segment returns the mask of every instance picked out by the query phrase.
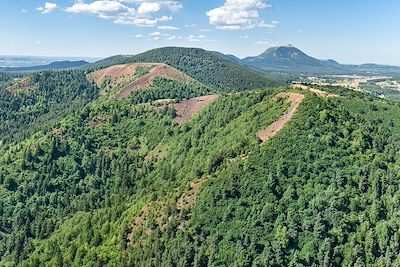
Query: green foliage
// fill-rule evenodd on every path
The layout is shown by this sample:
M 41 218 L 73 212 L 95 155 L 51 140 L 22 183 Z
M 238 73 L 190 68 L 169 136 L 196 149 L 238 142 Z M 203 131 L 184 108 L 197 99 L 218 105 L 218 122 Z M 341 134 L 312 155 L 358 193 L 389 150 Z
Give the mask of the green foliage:
M 130 101 L 135 104 L 144 103 L 156 100 L 165 99 L 174 99 L 178 101 L 195 97 L 200 96 L 211 94 L 213 91 L 208 88 L 200 83 L 195 81 L 187 83 L 180 82 L 163 78 L 155 78 L 151 86 L 145 89 L 133 92 L 130 97 Z
M 86 80 L 85 73 L 81 71 L 61 71 L 59 72 L 45 72 L 35 73 L 31 75 L 31 86 L 22 92 L 9 92 L 5 86 L 0 87 L 0 139 L 7 143 L 21 140 L 30 136 L 35 132 L 46 128 L 58 120 L 69 114 L 82 108 L 89 102 L 97 98 L 98 94 L 98 89 Z
M 152 88 L 134 93 L 130 98 L 120 101 L 103 99 L 86 104 L 97 96 L 97 89 L 84 80 L 84 73 L 72 71 L 35 74 L 36 90 L 13 95 L 3 90 L 0 98 L 3 104 L 8 100 L 30 109 L 40 103 L 48 108 L 48 113 L 37 113 L 54 119 L 64 117 L 46 131 L 47 122 L 21 123 L 24 113 L 12 105 L 4 109 L 15 113 L 15 125 L 23 125 L 26 134 L 31 127 L 40 126 L 44 129 L 21 142 L 0 146 L 0 266 L 11 266 L 207 266 L 395 266 L 399 264 L 399 209 L 400 119 L 392 115 L 400 112 L 399 105 L 334 87 L 325 89 L 345 97 L 324 99 L 305 91 L 305 99 L 292 120 L 275 136 L 262 145 L 256 134 L 283 114 L 290 104 L 284 99 L 277 100 L 272 96 L 280 90 L 265 90 L 219 95 L 218 99 L 181 127 L 174 122 L 174 112 L 167 108 L 162 109 L 143 103 L 165 98 L 180 99 L 212 93 L 221 89 L 207 88 L 199 83 L 180 84 L 174 81 L 159 78 L 154 81 Z M 55 113 L 55 107 L 68 108 L 61 113 Z M 189 196 L 183 207 L 178 203 Z

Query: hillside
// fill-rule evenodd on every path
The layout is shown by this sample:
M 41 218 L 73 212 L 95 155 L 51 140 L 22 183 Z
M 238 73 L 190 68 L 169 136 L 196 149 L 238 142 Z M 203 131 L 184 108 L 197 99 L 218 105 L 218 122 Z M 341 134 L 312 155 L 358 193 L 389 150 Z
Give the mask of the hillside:
M 91 70 L 47 71 L 25 75 L 1 74 L 0 97 L 0 251 L 0 266 L 325 266 L 379 266 L 400 264 L 399 249 L 399 182 L 400 120 L 392 115 L 400 112 L 399 104 L 338 87 L 294 85 L 286 88 L 266 88 L 242 91 L 202 83 L 200 74 L 192 75 L 182 70 L 188 63 L 179 68 L 163 63 L 149 63 L 138 54 L 138 63 L 127 63 Z M 204 66 L 214 66 L 218 60 L 230 67 L 225 55 L 210 51 L 210 61 L 198 60 Z M 259 74 L 249 71 L 241 86 L 254 83 L 246 79 Z M 178 58 L 165 56 L 165 61 Z M 191 49 L 186 59 L 193 57 Z
M 133 93 L 144 90 L 150 90 L 155 87 L 156 82 L 162 80 L 173 82 L 179 86 L 201 86 L 200 84 L 190 77 L 172 67 L 165 64 L 157 63 L 138 63 L 134 64 L 128 64 L 116 65 L 95 71 L 88 75 L 88 79 L 97 84 L 97 86 L 103 89 L 102 94 L 109 95 L 121 100 L 122 99 L 131 96 Z M 160 88 L 165 86 L 157 86 Z
M 98 89 L 91 84 L 87 80 L 84 72 L 77 70 L 73 71 L 45 72 L 31 74 L 25 77 L 17 75 L 0 75 L 0 77 L 4 77 L 6 81 L 3 85 L 0 83 L 0 144 L 20 141 L 30 136 L 37 131 L 45 129 L 60 119 L 71 113 L 81 109 L 88 103 L 97 98 L 98 94 Z
M 229 91 L 261 88 L 279 85 L 278 82 L 259 73 L 251 70 L 231 61 L 231 59 L 223 54 L 211 51 L 195 48 L 165 47 L 165 48 L 154 49 L 131 57 L 119 57 L 117 61 L 112 60 L 113 64 L 132 63 L 165 63 L 181 71 L 205 85 L 223 91 Z
M 177 99 L 139 102 L 135 95 L 119 101 L 100 99 L 77 110 L 53 125 L 51 129 L 42 131 L 19 143 L 0 147 L 0 240 L 0 266 L 19 264 L 26 266 L 44 265 L 147 266 L 204 265 L 257 266 L 320 266 L 328 262 L 336 266 L 352 266 L 363 263 L 379 266 L 387 262 L 396 263 L 399 238 L 395 233 L 399 227 L 396 200 L 399 196 L 397 179 L 400 121 L 390 115 L 400 112 L 398 105 L 368 98 L 359 93 L 333 88 L 313 88 L 317 94 L 305 89 L 265 90 L 232 94 L 221 94 L 202 103 L 204 98 L 181 101 Z M 291 116 L 275 135 L 262 142 L 258 134 L 287 113 Z M 197 105 L 199 109 L 182 121 L 177 119 Z M 290 103 L 286 95 L 303 96 L 305 100 Z M 325 90 L 340 96 L 328 98 L 317 90 Z M 290 110 L 293 103 L 297 106 L 294 114 Z M 164 87 L 165 93 L 172 88 Z

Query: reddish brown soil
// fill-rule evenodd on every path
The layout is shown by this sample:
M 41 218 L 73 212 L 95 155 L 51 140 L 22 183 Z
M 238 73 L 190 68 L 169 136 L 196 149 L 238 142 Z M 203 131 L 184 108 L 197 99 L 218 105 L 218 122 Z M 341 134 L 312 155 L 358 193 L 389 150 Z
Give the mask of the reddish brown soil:
M 89 74 L 88 77 L 89 80 L 93 80 L 99 87 L 105 80 L 117 81 L 115 80 L 121 80 L 119 79 L 125 80 L 130 78 L 135 74 L 137 67 L 141 66 L 142 67 L 150 67 L 153 65 L 151 64 L 124 64 L 122 65 L 116 65 L 103 69 L 94 72 Z
M 116 96 L 117 99 L 122 99 L 128 96 L 133 92 L 140 90 L 147 87 L 151 85 L 153 80 L 158 77 L 167 78 L 165 79 L 176 80 L 185 83 L 190 82 L 191 78 L 181 72 L 170 66 L 165 64 L 157 64 L 148 74 L 144 75 L 138 79 L 121 90 Z
M 176 104 L 173 104 L 172 107 L 176 110 L 177 116 L 175 119 L 176 122 L 181 125 L 189 120 L 194 116 L 207 105 L 213 102 L 217 99 L 217 95 L 207 95 L 209 96 L 205 96 L 193 98 Z
M 284 127 L 286 123 L 288 123 L 293 116 L 297 110 L 297 109 L 304 99 L 304 97 L 302 94 L 294 93 L 281 93 L 276 96 L 276 98 L 288 98 L 291 103 L 291 104 L 287 111 L 280 118 L 265 129 L 265 130 L 258 132 L 258 137 L 264 142 L 270 138 L 271 137 L 275 135 Z
M 88 79 L 95 82 L 98 86 L 102 85 L 104 81 L 110 81 L 111 87 L 123 87 L 115 96 L 118 99 L 122 99 L 128 96 L 135 91 L 141 90 L 151 85 L 154 79 L 158 77 L 179 81 L 183 83 L 189 82 L 193 79 L 169 65 L 158 63 L 137 63 L 133 64 L 125 64 L 113 66 L 93 72 L 87 76 Z M 150 72 L 135 80 L 134 81 L 136 71 L 138 67 L 149 68 L 153 67 Z

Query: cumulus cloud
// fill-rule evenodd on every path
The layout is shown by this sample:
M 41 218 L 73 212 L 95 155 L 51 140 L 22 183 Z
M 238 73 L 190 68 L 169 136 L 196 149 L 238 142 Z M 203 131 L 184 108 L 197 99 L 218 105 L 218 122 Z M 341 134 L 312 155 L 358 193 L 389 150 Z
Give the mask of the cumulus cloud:
M 182 9 L 182 5 L 177 1 L 159 0 L 113 0 L 99 0 L 88 2 L 84 0 L 77 0 L 73 5 L 66 8 L 65 11 L 72 13 L 84 13 L 98 16 L 99 18 L 113 20 L 113 22 L 119 24 L 143 26 L 155 26 L 160 22 L 164 22 L 172 20 L 172 16 L 164 14 L 167 12 L 176 12 Z
M 47 1 L 43 7 L 39 7 L 35 9 L 37 10 L 43 14 L 46 14 L 51 12 L 56 9 L 57 9 L 57 4 L 48 2 Z
M 183 7 L 183 5 L 179 2 L 181 1 L 160 0 L 120 0 L 120 2 L 130 4 L 130 3 L 142 5 L 144 4 L 144 8 L 159 6 L 161 11 L 162 10 L 166 10 L 172 12 L 179 12 Z
M 144 2 L 139 6 L 138 11 L 139 14 L 144 14 L 157 12 L 161 9 L 161 5 L 160 4 L 156 2 L 152 3 L 148 2 Z
M 81 1 L 76 2 L 73 6 L 66 8 L 66 12 L 77 13 L 85 13 L 98 15 L 100 18 L 107 19 L 111 19 L 117 16 L 126 16 L 135 14 L 135 10 L 115 0 L 101 0 L 99 1 L 95 1 L 88 4 Z
M 248 29 L 258 27 L 264 27 L 273 28 L 277 24 L 273 23 L 268 24 L 264 20 L 260 18 L 259 10 L 269 8 L 272 6 L 265 0 L 226 0 L 223 6 L 210 10 L 206 14 L 209 18 L 210 24 L 215 25 L 218 29 L 233 30 Z

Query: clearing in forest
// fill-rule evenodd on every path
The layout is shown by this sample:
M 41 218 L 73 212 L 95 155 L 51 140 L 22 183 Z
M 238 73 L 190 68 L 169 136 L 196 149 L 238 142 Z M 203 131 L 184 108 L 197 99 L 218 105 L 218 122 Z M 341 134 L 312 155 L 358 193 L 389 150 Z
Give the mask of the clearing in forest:
M 201 110 L 209 104 L 213 102 L 217 99 L 217 95 L 206 95 L 208 96 L 203 96 L 194 98 L 174 104 L 172 106 L 175 110 L 177 115 L 175 119 L 175 120 L 179 125 L 183 124 L 192 118 Z
M 271 137 L 277 134 L 285 125 L 285 124 L 289 122 L 297 110 L 297 109 L 304 99 L 304 95 L 296 93 L 293 93 L 287 92 L 285 93 L 280 93 L 274 97 L 277 98 L 287 98 L 291 102 L 290 106 L 286 112 L 276 121 L 266 128 L 266 129 L 257 133 L 258 137 L 264 142 L 270 138 Z
M 166 64 L 160 63 L 136 63 L 132 64 L 127 64 L 117 65 L 96 71 L 88 75 L 88 79 L 94 81 L 99 87 L 107 82 L 111 88 L 121 88 L 114 96 L 118 99 L 122 99 L 129 96 L 132 92 L 144 89 L 147 87 L 151 86 L 155 78 L 163 78 L 178 81 L 182 83 L 187 83 L 194 80 L 192 78 L 172 67 Z

